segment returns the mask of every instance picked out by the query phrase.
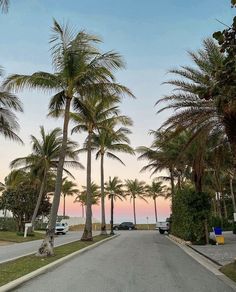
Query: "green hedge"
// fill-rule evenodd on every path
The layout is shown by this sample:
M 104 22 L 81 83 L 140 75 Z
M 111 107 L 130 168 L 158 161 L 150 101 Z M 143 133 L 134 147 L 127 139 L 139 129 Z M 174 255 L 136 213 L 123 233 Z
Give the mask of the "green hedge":
M 208 194 L 203 192 L 199 193 L 195 192 L 193 188 L 189 187 L 185 187 L 184 189 L 178 191 L 174 196 L 172 200 L 172 216 L 171 233 L 185 240 L 190 241 L 196 244 L 205 244 L 206 240 L 205 235 L 205 221 L 209 222 L 211 205 L 210 202 L 210 198 Z
M 16 231 L 17 227 L 16 229 L 16 223 L 14 219 L 12 218 L 8 218 L 0 217 L 0 230 L 5 231 Z

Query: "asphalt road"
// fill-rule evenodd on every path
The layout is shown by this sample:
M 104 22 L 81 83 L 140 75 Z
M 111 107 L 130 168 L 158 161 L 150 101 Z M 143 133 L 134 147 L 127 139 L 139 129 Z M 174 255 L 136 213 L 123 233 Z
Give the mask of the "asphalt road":
M 16 243 L 5 246 L 0 246 L 0 263 L 4 261 L 12 259 L 16 257 L 22 256 L 29 253 L 33 253 L 36 252 L 40 245 L 42 241 L 42 239 L 23 243 Z M 82 231 L 78 232 L 73 232 L 69 231 L 66 235 L 59 235 L 55 237 L 55 246 L 56 246 L 67 243 L 73 241 L 79 240 L 80 239 L 82 235 Z M 94 234 L 98 234 L 98 232 L 94 232 Z
M 164 236 L 160 235 L 155 231 L 129 231 L 125 232 L 121 232 L 121 236 L 83 254 L 47 273 L 33 279 L 14 291 L 31 292 L 47 292 L 71 291 L 86 292 L 192 292 L 228 292 L 235 291 L 228 286 Z

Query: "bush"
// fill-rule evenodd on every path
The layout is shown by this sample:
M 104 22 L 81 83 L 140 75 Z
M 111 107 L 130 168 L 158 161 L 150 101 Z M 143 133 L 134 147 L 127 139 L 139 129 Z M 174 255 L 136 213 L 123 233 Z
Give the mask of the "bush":
M 0 230 L 3 231 L 15 231 L 17 230 L 16 225 L 16 223 L 14 219 L 12 218 L 8 218 L 0 217 Z
M 206 193 L 203 192 L 199 193 L 195 192 L 191 187 L 186 186 L 184 189 L 178 191 L 174 196 L 172 202 L 172 216 L 171 233 L 185 240 L 190 241 L 195 244 L 206 244 L 205 227 L 205 221 L 209 222 L 209 218 L 211 206 L 210 201 L 210 196 Z

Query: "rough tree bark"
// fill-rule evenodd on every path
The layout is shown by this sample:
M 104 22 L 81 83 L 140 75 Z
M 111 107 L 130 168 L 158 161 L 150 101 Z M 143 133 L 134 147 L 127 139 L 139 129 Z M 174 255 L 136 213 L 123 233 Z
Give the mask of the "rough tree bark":
M 156 224 L 158 222 L 157 217 L 157 210 L 156 201 L 156 197 L 155 195 L 153 199 L 154 201 L 154 206 L 155 212 L 155 216 Z
M 68 132 L 69 118 L 70 110 L 71 98 L 67 97 L 66 100 L 65 111 L 64 116 L 63 133 L 62 144 L 60 152 L 59 160 L 57 170 L 56 182 L 54 195 L 51 209 L 50 213 L 50 217 L 48 227 L 45 238 L 40 246 L 36 255 L 39 256 L 50 256 L 54 254 L 53 247 L 54 249 L 54 243 L 55 227 L 57 218 L 57 214 L 60 202 L 62 183 L 63 169 L 65 158 L 67 144 L 68 136 Z
M 38 212 L 42 199 L 43 194 L 45 189 L 45 186 L 47 178 L 47 172 L 45 169 L 43 176 L 43 177 L 40 188 L 39 194 L 36 205 L 34 211 L 32 218 L 31 217 L 32 230 L 34 230 L 35 220 L 37 216 Z
M 136 212 L 135 199 L 135 195 L 133 195 L 133 206 L 134 220 L 134 224 L 136 227 Z
M 114 209 L 114 195 L 112 194 L 110 194 L 111 200 L 111 218 L 110 222 L 111 228 L 110 235 L 114 235 L 113 224 Z
M 87 183 L 86 190 L 87 188 L 86 197 L 86 220 L 83 234 L 81 240 L 84 241 L 91 241 L 93 240 L 92 233 L 92 203 L 91 184 L 91 141 L 92 131 L 89 131 L 88 135 L 87 148 Z
M 105 210 L 105 201 L 104 184 L 104 154 L 102 151 L 101 156 L 101 188 L 101 235 L 107 235 L 106 227 Z

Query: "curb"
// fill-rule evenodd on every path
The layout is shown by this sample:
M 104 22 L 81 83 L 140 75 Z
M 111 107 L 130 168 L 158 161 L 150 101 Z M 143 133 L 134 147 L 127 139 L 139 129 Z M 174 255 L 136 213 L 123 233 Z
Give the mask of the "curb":
M 78 251 L 72 253 L 49 264 L 34 271 L 21 277 L 14 280 L 0 287 L 0 292 L 4 292 L 9 291 L 30 280 L 35 277 L 40 275 L 68 261 L 75 256 L 79 255 L 88 251 L 102 244 L 119 236 L 121 234 L 117 234 L 113 236 L 100 241 L 82 249 Z
M 186 241 L 182 239 L 170 234 L 169 237 L 175 241 L 180 244 L 183 244 L 187 246 L 199 254 L 203 256 L 212 262 L 220 267 L 224 266 L 222 265 L 218 262 L 205 254 L 200 251 L 199 251 L 193 247 L 192 243 L 190 241 Z
M 199 251 L 192 246 L 188 244 L 186 244 L 187 246 L 199 254 L 203 256 L 214 263 L 215 264 L 219 266 L 219 267 L 223 267 L 223 265 L 218 262 L 210 257 Z
M 235 292 L 236 290 L 236 283 L 221 272 L 219 269 L 223 265 L 220 265 L 210 258 L 199 252 L 192 247 L 183 240 L 178 238 L 182 243 L 176 242 L 178 241 L 172 238 L 173 237 L 166 236 L 166 237 L 180 248 L 197 262 L 212 273 L 219 279 L 234 290 Z M 198 259 L 197 257 L 201 257 L 202 259 L 203 260 Z M 190 254 L 190 250 L 192 251 Z M 209 264 L 206 263 L 208 262 Z

